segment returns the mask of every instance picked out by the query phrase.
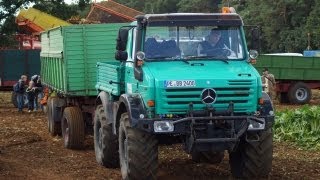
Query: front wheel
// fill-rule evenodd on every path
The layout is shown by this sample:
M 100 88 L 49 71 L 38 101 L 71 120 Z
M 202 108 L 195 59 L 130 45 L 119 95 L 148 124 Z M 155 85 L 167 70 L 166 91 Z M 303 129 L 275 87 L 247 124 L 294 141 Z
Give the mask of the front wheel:
M 84 144 L 85 130 L 84 126 L 84 122 L 81 110 L 77 107 L 66 107 L 64 110 L 63 116 L 61 124 L 63 140 L 64 140 L 64 146 L 69 149 L 79 149 L 83 148 Z
M 129 118 L 128 113 L 123 113 L 121 116 L 119 130 L 119 151 L 120 163 L 122 178 L 126 180 L 129 179 L 156 179 L 157 175 L 158 163 L 158 144 L 156 138 L 152 135 L 137 129 L 131 128 L 129 124 Z
M 237 178 L 251 178 L 264 177 L 268 176 L 271 171 L 272 166 L 273 144 L 273 135 L 272 130 L 270 127 L 268 130 L 258 133 L 260 140 L 253 142 L 248 142 L 242 139 L 238 147 L 234 152 L 230 152 L 229 157 L 229 161 L 231 169 L 232 175 Z
M 112 133 L 112 124 L 107 124 L 107 118 L 104 110 L 102 105 L 98 105 L 95 112 L 94 121 L 94 146 L 96 159 L 98 163 L 108 168 L 115 168 L 119 167 L 119 159 L 118 146 L 119 148 L 118 141 L 118 137 Z

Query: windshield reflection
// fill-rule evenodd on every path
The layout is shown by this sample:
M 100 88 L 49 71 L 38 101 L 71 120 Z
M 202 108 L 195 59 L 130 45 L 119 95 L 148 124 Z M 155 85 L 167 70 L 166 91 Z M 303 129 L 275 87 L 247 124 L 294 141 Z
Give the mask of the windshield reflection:
M 244 49 L 239 27 L 229 27 L 207 26 L 193 26 L 191 27 L 148 27 L 146 32 L 144 44 L 144 51 L 146 55 L 146 60 L 177 60 L 182 59 L 187 60 L 206 59 L 243 60 L 245 47 Z

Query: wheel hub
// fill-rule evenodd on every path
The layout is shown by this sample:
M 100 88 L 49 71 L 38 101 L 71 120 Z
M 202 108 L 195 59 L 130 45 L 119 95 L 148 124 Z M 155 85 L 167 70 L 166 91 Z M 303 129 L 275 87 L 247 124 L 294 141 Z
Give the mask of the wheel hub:
M 307 97 L 307 93 L 305 89 L 301 88 L 299 88 L 298 90 L 297 88 L 296 94 L 296 98 L 301 101 L 306 99 Z

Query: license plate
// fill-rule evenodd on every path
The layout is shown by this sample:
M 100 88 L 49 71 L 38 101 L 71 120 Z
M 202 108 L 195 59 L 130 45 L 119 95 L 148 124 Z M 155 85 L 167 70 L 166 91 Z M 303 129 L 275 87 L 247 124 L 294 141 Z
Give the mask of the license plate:
M 196 86 L 195 80 L 167 80 L 169 81 L 165 81 L 164 86 L 168 88 L 173 87 L 192 87 Z

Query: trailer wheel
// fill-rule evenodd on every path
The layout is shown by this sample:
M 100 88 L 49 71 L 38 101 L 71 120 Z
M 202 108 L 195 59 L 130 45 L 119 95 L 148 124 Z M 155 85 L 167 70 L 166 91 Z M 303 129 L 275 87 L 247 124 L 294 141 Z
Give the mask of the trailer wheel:
M 279 99 L 280 103 L 289 103 L 288 95 L 289 94 L 285 92 L 281 92 L 280 95 Z
M 210 151 L 207 151 L 203 152 L 191 152 L 192 160 L 197 163 L 203 162 L 212 164 L 216 164 L 221 163 L 224 157 L 224 153 L 223 151 L 221 152 Z
M 18 107 L 17 94 L 14 92 L 12 92 L 11 99 L 12 104 L 17 108 Z M 28 107 L 28 100 L 27 95 L 28 94 L 24 93 L 23 98 L 24 103 L 23 107 L 26 107 L 24 108 Z
M 123 113 L 121 116 L 119 130 L 119 152 L 121 172 L 123 179 L 156 179 L 158 166 L 158 143 L 155 137 L 148 133 L 130 127 L 129 122 L 129 118 L 128 113 Z
M 63 117 L 61 122 L 62 134 L 64 142 L 64 146 L 69 149 L 79 149 L 83 148 L 84 144 L 85 133 L 84 122 L 81 110 L 77 107 L 66 107 L 64 110 Z
M 310 89 L 305 83 L 301 82 L 297 82 L 297 83 L 290 87 L 288 94 L 289 101 L 294 104 L 305 104 L 309 102 L 311 98 L 311 91 Z
M 96 159 L 98 163 L 108 168 L 115 168 L 119 167 L 119 154 L 118 150 L 119 146 L 118 141 L 118 137 L 112 133 L 112 124 L 108 124 L 106 123 L 107 119 L 104 109 L 102 105 L 98 105 L 95 112 L 94 121 L 94 146 Z
M 260 140 L 255 142 L 248 142 L 243 139 L 241 140 L 239 145 L 235 152 L 229 152 L 229 161 L 231 169 L 232 175 L 237 178 L 246 178 L 250 179 L 251 178 L 264 177 L 268 176 L 271 171 L 272 166 L 273 144 L 273 133 L 270 127 L 268 130 L 258 133 Z
M 58 108 L 57 110 L 57 106 L 59 99 L 58 97 L 51 97 L 48 102 L 48 126 L 49 132 L 52 136 L 61 135 L 61 123 L 62 113 Z

